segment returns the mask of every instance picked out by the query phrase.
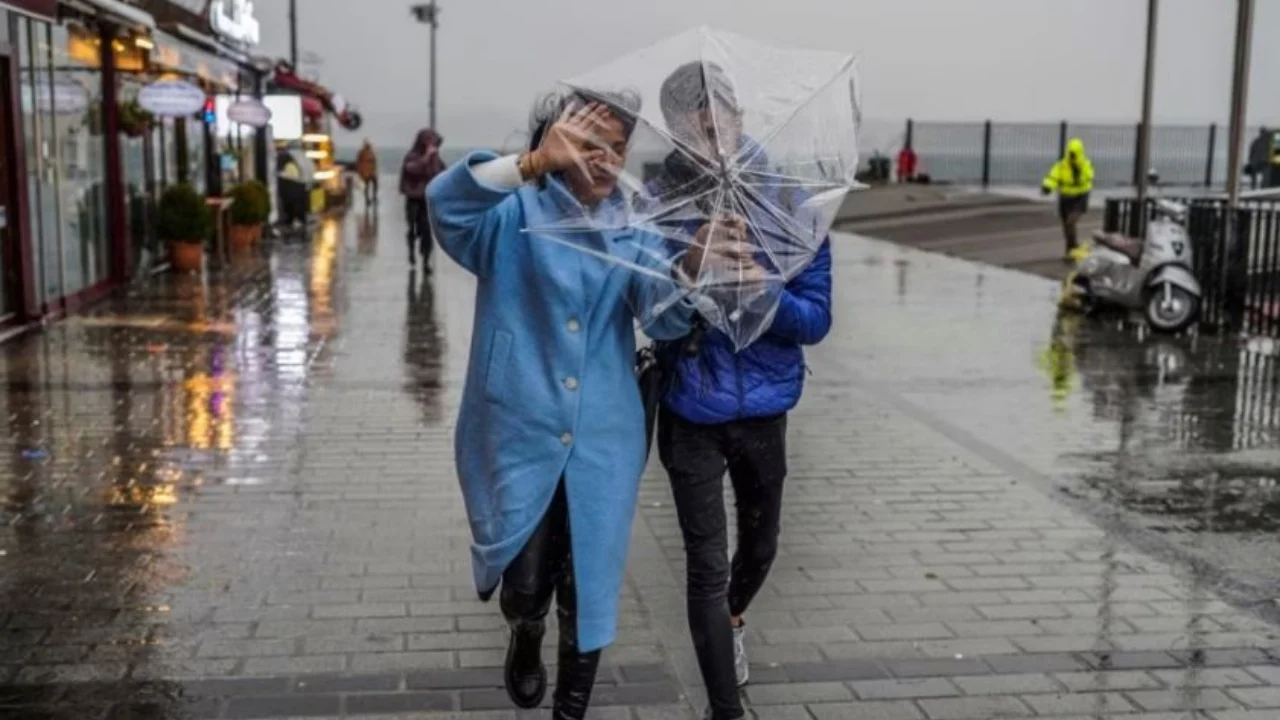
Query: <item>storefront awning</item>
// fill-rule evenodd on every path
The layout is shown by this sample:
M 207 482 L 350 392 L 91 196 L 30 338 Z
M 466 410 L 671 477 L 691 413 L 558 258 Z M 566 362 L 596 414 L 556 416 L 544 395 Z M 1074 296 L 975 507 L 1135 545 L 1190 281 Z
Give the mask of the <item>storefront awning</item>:
M 195 44 L 200 45 L 228 59 L 246 66 L 253 67 L 250 57 L 245 53 L 228 47 L 212 37 L 196 31 L 184 25 L 179 25 L 172 28 L 177 35 Z
M 3 0 L 0 4 L 0 9 L 12 9 L 27 14 L 44 18 L 54 18 L 57 14 L 58 4 L 57 0 Z
M 220 87 L 223 91 L 237 89 L 239 73 L 235 60 L 219 57 L 215 53 L 204 49 L 202 44 L 157 30 L 152 35 L 152 40 L 155 46 L 151 53 L 151 62 L 157 69 L 168 70 L 199 78 Z M 178 28 L 174 28 L 175 34 L 182 34 Z
M 155 19 L 150 14 L 119 0 L 78 0 L 75 4 L 81 4 L 93 10 L 100 16 L 130 28 L 152 31 L 157 27 Z

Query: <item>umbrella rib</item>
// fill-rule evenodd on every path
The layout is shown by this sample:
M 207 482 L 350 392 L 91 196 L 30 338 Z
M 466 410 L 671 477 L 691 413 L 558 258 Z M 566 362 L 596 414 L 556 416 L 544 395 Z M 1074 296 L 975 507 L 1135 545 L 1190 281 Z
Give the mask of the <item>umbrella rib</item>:
M 777 127 L 761 140 L 756 143 L 751 154 L 743 162 L 744 164 L 749 162 L 759 155 L 770 142 L 816 97 L 841 77 L 852 65 L 856 59 L 850 55 L 832 75 L 829 79 L 824 82 L 796 105 L 786 118 L 779 123 Z
M 806 178 L 800 176 L 750 171 L 748 179 L 744 180 L 744 184 L 752 184 L 755 178 L 767 179 L 775 186 L 834 189 L 852 189 L 852 186 L 842 183 Z
M 772 269 L 780 272 L 780 265 L 777 256 L 769 244 L 764 241 L 765 237 L 765 232 L 760 229 L 759 223 L 750 222 L 746 224 L 748 233 L 755 235 L 756 239 L 755 245 L 767 256 L 769 261 L 773 265 Z M 749 216 L 746 206 L 748 204 L 744 201 L 739 203 L 741 207 L 743 216 Z M 765 207 L 765 211 L 768 213 L 769 209 Z
M 809 246 L 803 240 L 808 235 L 816 235 L 816 233 L 808 233 L 807 228 L 801 226 L 794 216 L 770 202 L 758 189 L 744 184 L 741 188 L 744 194 L 748 197 L 776 222 L 781 231 L 780 235 L 790 235 L 784 239 L 785 246 L 802 248 L 808 250 Z

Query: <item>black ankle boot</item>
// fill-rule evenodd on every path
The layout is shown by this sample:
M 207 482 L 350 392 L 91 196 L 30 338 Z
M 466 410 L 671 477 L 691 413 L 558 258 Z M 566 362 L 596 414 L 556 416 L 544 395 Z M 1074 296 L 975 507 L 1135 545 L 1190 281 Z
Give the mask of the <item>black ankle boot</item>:
M 526 709 L 536 708 L 543 700 L 547 687 L 547 673 L 541 657 L 542 642 L 545 632 L 545 624 L 542 620 L 534 621 L 516 621 L 511 623 L 511 637 L 505 663 L 504 681 L 507 692 L 513 703 L 518 707 Z
M 578 653 L 576 618 L 562 611 L 559 615 L 561 631 L 558 653 L 558 669 L 552 720 L 581 720 L 585 717 L 592 693 L 601 655 L 599 650 L 588 653 Z

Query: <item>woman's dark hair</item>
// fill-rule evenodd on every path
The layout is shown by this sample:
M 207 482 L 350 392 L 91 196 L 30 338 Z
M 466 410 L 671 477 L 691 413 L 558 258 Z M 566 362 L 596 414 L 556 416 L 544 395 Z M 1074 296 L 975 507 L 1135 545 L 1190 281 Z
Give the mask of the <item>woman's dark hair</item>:
M 529 128 L 530 132 L 528 149 L 533 150 L 538 148 L 546 132 L 557 119 L 562 115 L 566 108 L 579 106 L 594 102 L 604 105 L 623 126 L 625 135 L 629 138 L 638 122 L 638 117 L 642 107 L 642 100 L 638 93 L 630 90 L 616 91 L 598 91 L 580 89 L 569 91 L 557 91 L 549 93 L 536 100 L 530 114 Z
M 739 105 L 735 88 L 724 69 L 717 64 L 694 61 L 677 67 L 664 81 L 659 92 L 659 104 L 664 117 L 670 122 L 672 118 L 704 110 L 709 107 L 713 98 L 719 107 L 739 112 Z

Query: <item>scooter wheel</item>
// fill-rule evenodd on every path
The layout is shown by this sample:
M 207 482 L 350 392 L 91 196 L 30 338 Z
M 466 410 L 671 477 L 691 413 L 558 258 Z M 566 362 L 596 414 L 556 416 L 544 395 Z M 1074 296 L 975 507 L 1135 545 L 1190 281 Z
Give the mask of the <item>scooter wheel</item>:
M 1146 320 L 1153 330 L 1166 334 L 1176 334 L 1186 329 L 1198 319 L 1200 299 L 1185 289 L 1171 283 L 1160 283 L 1150 288 L 1147 295 L 1144 310 Z

